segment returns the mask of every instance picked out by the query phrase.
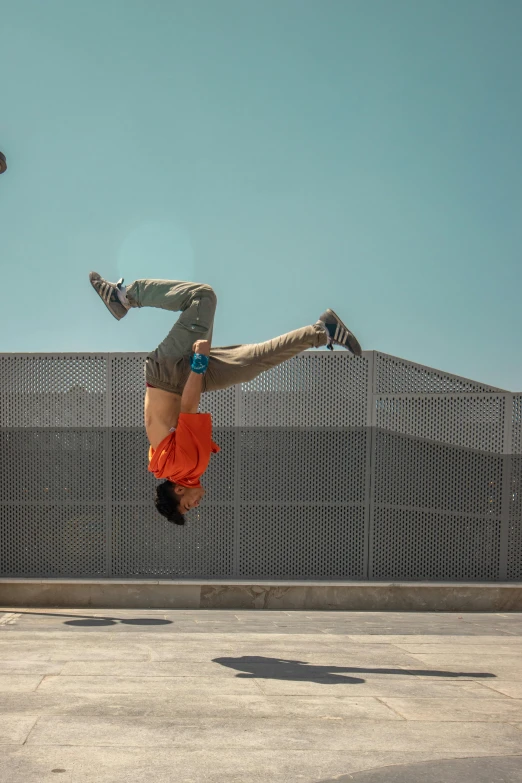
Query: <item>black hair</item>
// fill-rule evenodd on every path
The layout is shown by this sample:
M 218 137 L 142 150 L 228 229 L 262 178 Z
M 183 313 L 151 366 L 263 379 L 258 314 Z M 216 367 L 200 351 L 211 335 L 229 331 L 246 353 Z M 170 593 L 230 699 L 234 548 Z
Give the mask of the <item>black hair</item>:
M 156 487 L 155 502 L 156 510 L 169 521 L 178 525 L 185 525 L 184 516 L 179 509 L 179 500 L 174 491 L 175 483 L 165 480 Z

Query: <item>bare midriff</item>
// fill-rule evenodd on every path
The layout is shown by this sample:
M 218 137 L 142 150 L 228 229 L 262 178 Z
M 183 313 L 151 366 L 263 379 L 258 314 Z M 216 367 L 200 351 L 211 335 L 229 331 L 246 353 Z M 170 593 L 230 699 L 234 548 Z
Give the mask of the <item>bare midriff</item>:
M 148 385 L 145 392 L 145 406 L 144 410 L 145 424 L 149 441 L 151 445 L 155 448 L 171 429 L 176 427 L 177 425 L 181 404 L 181 395 L 170 392 Z

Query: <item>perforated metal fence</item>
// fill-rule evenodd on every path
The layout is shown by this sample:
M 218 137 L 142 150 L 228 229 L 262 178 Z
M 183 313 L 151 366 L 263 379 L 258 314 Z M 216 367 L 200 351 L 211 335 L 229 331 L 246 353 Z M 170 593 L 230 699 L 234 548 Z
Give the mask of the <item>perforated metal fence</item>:
M 297 580 L 428 580 L 501 581 L 522 579 L 522 396 L 372 351 L 357 359 L 344 352 L 308 351 L 241 386 L 204 395 L 201 409 L 213 414 L 214 438 L 221 446 L 203 479 L 207 492 L 202 505 L 188 516 L 185 527 L 172 526 L 155 511 L 152 500 L 156 481 L 147 470 L 147 440 L 143 426 L 144 354 L 0 355 L 0 539 L 3 576 Z

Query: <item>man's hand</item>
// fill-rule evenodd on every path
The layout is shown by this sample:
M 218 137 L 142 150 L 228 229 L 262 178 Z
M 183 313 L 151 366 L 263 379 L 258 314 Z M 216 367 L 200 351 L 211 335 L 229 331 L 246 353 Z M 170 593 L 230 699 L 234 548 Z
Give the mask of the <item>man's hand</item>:
M 209 356 L 211 347 L 210 341 L 206 340 L 196 340 L 193 345 L 193 352 L 202 355 Z

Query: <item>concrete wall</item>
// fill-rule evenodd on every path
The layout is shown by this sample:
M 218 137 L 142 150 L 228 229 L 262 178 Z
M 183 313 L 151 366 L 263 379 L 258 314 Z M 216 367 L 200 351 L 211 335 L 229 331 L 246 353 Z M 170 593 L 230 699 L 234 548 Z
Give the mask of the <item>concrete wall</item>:
M 133 580 L 62 580 L 0 579 L 0 605 L 6 608 L 25 607 L 101 608 L 237 609 L 289 610 L 402 611 L 468 612 L 499 612 L 522 611 L 522 584 L 399 583 L 344 582 L 340 583 L 304 582 L 299 583 L 242 581 L 222 583 L 214 581 Z

